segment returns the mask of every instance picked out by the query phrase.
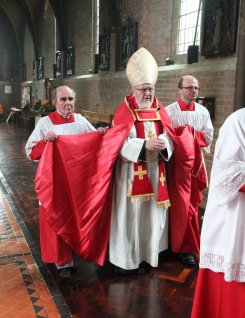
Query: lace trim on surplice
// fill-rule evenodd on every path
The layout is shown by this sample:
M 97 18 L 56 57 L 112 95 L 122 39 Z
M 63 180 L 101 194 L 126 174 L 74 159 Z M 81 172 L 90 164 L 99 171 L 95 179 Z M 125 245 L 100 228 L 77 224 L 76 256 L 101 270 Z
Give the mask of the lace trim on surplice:
M 211 270 L 215 272 L 220 272 L 224 273 L 225 280 L 229 282 L 230 281 L 232 281 L 245 282 L 245 264 L 237 263 L 225 262 L 224 258 L 225 257 L 220 255 L 212 253 L 206 252 L 201 254 L 200 265 L 201 268 L 206 268 Z
M 216 197 L 219 202 L 220 203 L 224 203 L 228 201 L 233 199 L 237 194 L 241 186 L 244 185 L 245 179 L 244 163 L 240 163 L 230 162 L 230 168 L 225 165 L 224 165 L 220 167 L 221 172 L 214 177 L 213 180 Z

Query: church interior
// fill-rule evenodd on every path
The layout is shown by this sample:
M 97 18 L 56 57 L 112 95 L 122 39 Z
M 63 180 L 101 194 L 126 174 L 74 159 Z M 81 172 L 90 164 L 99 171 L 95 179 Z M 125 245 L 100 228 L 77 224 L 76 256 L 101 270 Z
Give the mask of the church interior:
M 81 114 L 95 126 L 111 126 L 114 112 L 131 89 L 125 71 L 128 60 L 135 51 L 144 46 L 155 58 L 159 71 L 155 95 L 166 106 L 178 99 L 177 83 L 183 75 L 191 75 L 198 79 L 200 87 L 198 102 L 209 110 L 214 130 L 214 136 L 210 153 L 204 153 L 208 178 L 211 170 L 215 144 L 220 127 L 231 113 L 244 106 L 245 90 L 245 0 L 164 0 L 160 1 L 132 0 L 0 0 L 0 185 L 0 254 L 0 297 L 1 317 L 58 317 L 157 318 L 190 318 L 198 271 L 198 263 L 191 267 L 186 266 L 180 262 L 179 255 L 168 250 L 159 254 L 159 265 L 146 275 L 119 275 L 114 272 L 112 264 L 106 261 L 103 267 L 73 255 L 76 271 L 70 280 L 63 281 L 59 276 L 54 264 L 46 264 L 41 261 L 39 235 L 39 207 L 34 185 L 38 162 L 26 159 L 25 144 L 39 119 L 53 111 L 51 100 L 53 90 L 60 85 L 67 85 L 76 91 L 75 112 Z M 201 224 L 209 190 L 205 188 L 200 206 L 199 220 Z M 188 15 L 188 20 L 180 20 Z

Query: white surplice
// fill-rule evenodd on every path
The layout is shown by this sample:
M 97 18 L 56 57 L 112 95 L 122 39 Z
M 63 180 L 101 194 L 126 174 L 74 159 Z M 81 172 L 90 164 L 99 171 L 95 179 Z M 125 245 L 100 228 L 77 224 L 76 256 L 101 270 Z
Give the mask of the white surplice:
M 238 190 L 245 184 L 245 109 L 241 109 L 232 114 L 221 127 L 216 145 L 212 170 L 208 200 L 203 223 L 201 235 L 201 241 L 200 268 L 207 268 L 215 272 L 223 272 L 226 281 L 232 281 L 245 282 L 245 193 Z
M 96 130 L 88 121 L 88 120 L 79 114 L 74 113 L 74 122 L 62 124 L 53 124 L 49 117 L 47 116 L 42 117 L 38 122 L 34 130 L 27 141 L 26 148 L 27 157 L 29 158 L 31 152 L 33 147 L 41 140 L 43 140 L 45 135 L 49 132 L 51 131 L 55 133 L 57 134 L 55 135 L 73 135 L 96 131 Z
M 111 223 L 109 251 L 109 261 L 115 265 L 125 269 L 136 269 L 142 261 L 148 262 L 151 266 L 156 267 L 158 264 L 158 254 L 168 248 L 168 215 L 166 209 L 157 207 L 156 202 L 158 190 L 159 170 L 158 164 L 159 154 L 156 150 L 153 154 L 146 150 L 146 156 L 148 176 L 154 191 L 155 198 L 149 201 L 141 201 L 139 198 L 132 202 L 128 195 L 132 187 L 134 171 L 134 165 L 137 161 L 144 143 L 144 139 L 137 138 L 135 126 L 133 126 L 127 139 L 124 143 L 117 161 L 114 179 L 113 200 Z M 167 160 L 171 157 L 173 150 L 173 145 L 172 141 L 165 131 L 158 137 L 164 140 L 167 147 L 168 157 L 163 160 Z M 149 130 L 155 132 L 155 127 L 153 122 L 144 122 L 146 140 Z
M 207 147 L 203 147 L 204 150 L 209 153 L 210 151 L 210 146 L 212 142 L 213 136 L 213 127 L 208 110 L 204 106 L 199 104 L 195 102 L 195 111 L 181 111 L 180 107 L 177 101 L 165 107 L 165 109 L 167 112 L 174 128 L 188 125 L 192 126 L 196 130 L 201 131 L 205 137 L 205 142 L 207 143 Z

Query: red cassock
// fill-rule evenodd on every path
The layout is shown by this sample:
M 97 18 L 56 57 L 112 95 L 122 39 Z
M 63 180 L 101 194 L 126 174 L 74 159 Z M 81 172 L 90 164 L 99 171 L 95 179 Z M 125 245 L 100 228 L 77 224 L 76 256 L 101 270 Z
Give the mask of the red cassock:
M 245 287 L 245 283 L 238 282 L 236 281 L 228 282 L 224 280 L 224 274 L 214 272 L 208 269 L 199 269 L 199 271 L 196 289 L 193 305 L 192 311 L 191 318 L 245 318 L 245 307 L 244 303 Z
M 135 119 L 132 109 L 129 105 L 133 102 L 129 95 L 115 113 L 114 122 L 114 127 L 108 130 L 104 136 L 94 132 L 80 135 L 64 136 L 59 136 L 55 142 L 50 142 L 46 145 L 38 166 L 35 182 L 37 195 L 44 209 L 47 222 L 52 229 L 76 254 L 86 260 L 103 265 L 106 256 L 109 238 L 112 194 L 113 170 L 118 154 L 134 123 Z M 192 174 L 195 163 L 195 157 L 199 158 L 195 152 L 195 141 L 192 128 L 187 126 L 178 131 L 173 130 L 164 107 L 155 99 L 153 107 L 159 111 L 162 123 L 167 132 L 173 139 L 175 148 L 174 155 L 169 166 L 168 172 L 170 201 L 172 207 L 170 211 L 170 222 L 171 244 L 173 251 L 178 251 L 183 241 L 189 217 L 190 196 L 192 184 Z

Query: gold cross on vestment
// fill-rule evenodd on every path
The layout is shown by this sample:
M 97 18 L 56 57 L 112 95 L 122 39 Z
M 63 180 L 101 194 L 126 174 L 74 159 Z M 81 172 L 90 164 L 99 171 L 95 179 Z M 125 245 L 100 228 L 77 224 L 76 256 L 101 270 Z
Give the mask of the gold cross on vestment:
M 147 134 L 148 138 L 151 139 L 157 135 L 152 131 L 148 131 Z
M 161 177 L 160 175 L 159 181 L 160 181 L 162 186 L 164 186 L 164 183 L 166 180 L 162 172 L 161 173 Z
M 142 166 L 138 166 L 138 170 L 134 172 L 134 175 L 137 175 L 139 178 L 139 180 L 143 180 L 143 176 L 146 175 L 147 175 L 147 170 L 142 170 Z

